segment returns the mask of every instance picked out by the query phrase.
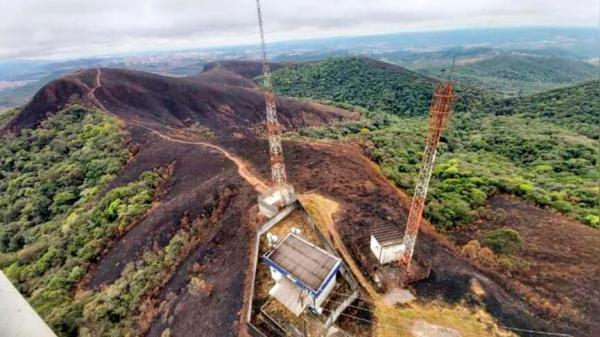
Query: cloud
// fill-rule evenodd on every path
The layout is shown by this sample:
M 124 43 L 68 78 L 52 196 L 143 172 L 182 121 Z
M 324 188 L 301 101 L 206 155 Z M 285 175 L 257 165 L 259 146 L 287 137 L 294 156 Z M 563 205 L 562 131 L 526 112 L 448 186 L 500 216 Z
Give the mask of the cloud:
M 251 0 L 88 0 L 18 0 L 20 1 L 0 1 L 0 59 L 17 58 L 39 58 L 65 56 L 80 56 L 135 51 L 180 48 L 195 48 L 256 42 L 257 34 L 255 1 Z M 444 0 L 294 0 L 263 0 L 262 5 L 264 11 L 267 36 L 269 41 L 342 35 L 388 33 L 400 31 L 474 27 L 524 25 L 597 25 L 599 9 L 597 0 L 455 0 L 451 2 Z

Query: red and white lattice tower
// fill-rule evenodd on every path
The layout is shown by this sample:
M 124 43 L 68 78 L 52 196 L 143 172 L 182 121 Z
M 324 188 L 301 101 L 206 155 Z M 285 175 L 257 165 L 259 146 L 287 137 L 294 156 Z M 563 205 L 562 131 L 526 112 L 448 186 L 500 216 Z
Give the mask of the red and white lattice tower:
M 280 203 L 282 206 L 288 204 L 292 201 L 293 188 L 287 184 L 287 179 L 281 141 L 281 127 L 278 121 L 276 108 L 275 95 L 273 91 L 270 67 L 267 58 L 261 6 L 259 0 L 256 0 L 261 42 L 262 60 L 263 69 L 264 91 L 266 106 L 266 116 L 270 155 L 271 167 L 271 172 L 274 191 L 280 193 Z
M 454 86 L 452 82 L 446 82 L 440 84 L 435 92 L 430 109 L 428 132 L 422 164 L 419 174 L 411 204 L 403 242 L 404 249 L 398 262 L 408 271 L 410 270 L 415 244 L 421 221 L 428 188 L 436 156 L 437 148 L 441 134 L 446 125 L 454 103 L 455 97 L 453 91 Z

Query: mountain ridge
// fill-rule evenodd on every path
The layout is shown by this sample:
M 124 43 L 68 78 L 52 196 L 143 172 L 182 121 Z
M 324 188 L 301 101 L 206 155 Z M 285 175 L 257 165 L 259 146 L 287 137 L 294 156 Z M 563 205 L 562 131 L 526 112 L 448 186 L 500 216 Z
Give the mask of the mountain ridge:
M 84 138 L 100 134 L 104 128 L 122 126 L 124 146 L 128 151 L 127 159 L 105 186 L 100 203 L 91 205 L 92 215 L 87 213 L 75 219 L 53 219 L 46 225 L 57 235 L 97 223 L 94 217 L 98 216 L 119 231 L 101 250 L 94 241 L 74 253 L 91 258 L 92 268 L 61 266 L 62 260 L 72 243 L 56 245 L 58 253 L 39 243 L 48 236 L 37 236 L 38 230 L 23 231 L 25 237 L 0 255 L 0 263 L 10 263 L 7 274 L 25 290 L 31 280 L 42 282 L 37 273 L 48 268 L 63 268 L 42 276 L 54 278 L 35 296 L 37 300 L 51 298 L 60 303 L 44 304 L 44 313 L 65 337 L 75 335 L 83 329 L 92 335 L 119 334 L 129 330 L 159 336 L 168 328 L 171 334 L 192 337 L 201 331 L 208 336 L 235 336 L 241 330 L 246 278 L 239 272 L 249 268 L 250 239 L 261 219 L 256 218 L 256 186 L 244 178 L 237 163 L 243 163 L 253 176 L 266 183 L 270 178 L 268 147 L 261 124 L 264 119 L 264 95 L 243 76 L 222 67 L 208 69 L 199 75 L 179 79 L 151 74 L 102 68 L 79 71 L 44 88 L 10 125 L 23 143 L 36 142 L 64 157 L 64 146 L 59 138 L 49 136 L 43 126 L 50 118 L 66 116 L 60 105 L 78 103 L 87 107 L 72 111 L 80 118 L 93 113 L 111 119 L 95 127 L 81 126 L 72 131 Z M 402 228 L 406 220 L 405 196 L 389 182 L 356 145 L 350 142 L 317 142 L 301 139 L 286 138 L 283 143 L 289 179 L 299 193 L 317 192 L 341 204 L 335 220 L 343 241 L 357 260 L 369 253 L 367 244 L 371 227 L 394 221 Z M 441 298 L 450 303 L 473 298 L 468 286 L 472 279 L 479 281 L 486 292 L 478 302 L 497 317 L 502 324 L 537 330 L 557 330 L 569 332 L 573 324 L 591 337 L 597 326 L 585 317 L 569 316 L 557 321 L 539 306 L 526 301 L 522 290 L 513 288 L 505 275 L 469 259 L 431 227 L 425 225 L 415 252 L 416 258 L 430 260 L 434 273 L 414 290 L 426 299 Z M 288 131 L 362 124 L 361 116 L 353 111 L 280 97 L 278 104 L 281 122 Z M 420 79 L 416 86 L 424 96 L 411 100 L 419 106 L 409 118 L 422 118 L 428 106 L 417 101 L 428 98 L 423 93 L 435 86 L 435 81 Z M 38 191 L 61 207 L 67 207 L 73 193 L 56 195 L 43 184 Z M 453 177 L 457 168 L 449 163 L 436 173 L 440 177 L 450 176 L 459 182 L 464 176 Z M 7 219 L 19 218 L 21 212 L 32 212 L 32 207 L 14 208 Z M 90 303 L 73 302 L 74 297 L 94 293 Z M 198 282 L 208 286 L 198 296 L 190 292 Z M 418 74 L 401 70 L 392 74 L 420 78 Z M 418 125 L 409 134 L 420 145 Z M 255 74 L 259 66 L 254 64 L 243 72 Z M 38 127 L 37 137 L 30 137 L 30 127 Z M 13 170 L 11 157 L 5 155 L 7 168 Z M 93 158 L 82 167 L 94 169 Z M 171 308 L 177 308 L 179 314 L 169 318 Z M 88 151 L 86 143 L 74 142 Z M 143 202 L 144 208 L 137 208 L 135 202 Z M 375 128 L 366 134 L 378 135 Z M 407 154 L 414 160 L 416 152 Z M 100 253 L 90 254 L 93 247 Z

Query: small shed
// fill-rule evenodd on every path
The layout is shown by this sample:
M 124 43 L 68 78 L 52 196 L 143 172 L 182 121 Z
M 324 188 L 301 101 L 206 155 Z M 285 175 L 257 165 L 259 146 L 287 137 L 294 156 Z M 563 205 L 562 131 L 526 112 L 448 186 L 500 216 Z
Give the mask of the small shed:
M 404 234 L 398 225 L 391 223 L 378 226 L 371 230 L 370 248 L 378 262 L 382 265 L 392 262 L 398 259 L 404 250 L 405 247 L 403 243 Z
M 291 311 L 294 315 L 298 316 L 309 306 L 319 312 L 321 306 L 335 286 L 336 282 L 336 275 L 342 264 L 341 259 L 295 234 L 289 233 L 275 248 L 263 256 L 263 260 L 270 268 L 272 278 L 276 283 L 268 293 Z
M 267 218 L 271 218 L 277 214 L 281 208 L 293 203 L 297 200 L 294 190 L 293 186 L 289 185 L 285 185 L 278 188 L 271 188 L 269 189 L 258 197 L 258 204 L 260 213 L 267 217 Z

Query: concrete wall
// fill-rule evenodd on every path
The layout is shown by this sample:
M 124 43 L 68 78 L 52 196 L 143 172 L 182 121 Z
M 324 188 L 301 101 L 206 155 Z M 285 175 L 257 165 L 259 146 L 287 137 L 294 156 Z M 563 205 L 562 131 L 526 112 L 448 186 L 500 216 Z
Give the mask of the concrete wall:
M 255 238 L 253 255 L 251 284 L 248 305 L 246 316 L 246 322 L 251 326 L 252 308 L 254 293 L 254 288 L 256 273 L 257 265 L 259 261 L 259 253 L 260 237 L 272 228 L 276 224 L 288 215 L 295 209 L 300 206 L 299 202 L 294 202 L 293 204 L 289 205 L 282 210 L 275 216 L 269 220 L 264 224 L 258 228 Z
M 0 272 L 0 337 L 57 337 L 54 333 L 38 315 L 1 271 Z
M 321 306 L 330 294 L 331 292 L 334 288 L 337 282 L 336 276 L 333 276 L 333 277 L 322 292 L 315 300 L 315 306 L 316 308 L 320 308 Z
M 404 249 L 404 245 L 400 243 L 392 245 L 383 246 L 376 240 L 374 236 L 371 236 L 370 245 L 371 252 L 372 252 L 380 264 L 382 265 L 393 262 L 399 258 Z

